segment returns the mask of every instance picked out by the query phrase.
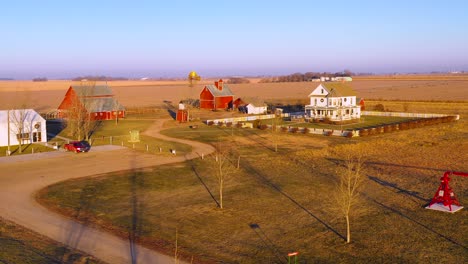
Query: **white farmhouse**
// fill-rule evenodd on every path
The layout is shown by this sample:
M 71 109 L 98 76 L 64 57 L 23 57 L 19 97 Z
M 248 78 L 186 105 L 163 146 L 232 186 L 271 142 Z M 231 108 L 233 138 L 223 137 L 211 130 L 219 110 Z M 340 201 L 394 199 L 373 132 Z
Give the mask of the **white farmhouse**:
M 335 83 L 322 83 L 315 88 L 309 96 L 310 100 L 310 105 L 305 106 L 305 114 L 312 119 L 316 119 L 320 120 L 327 119 L 331 121 L 338 122 L 360 118 L 361 114 L 359 103 L 356 100 L 356 94 L 348 84 L 333 82 Z
M 0 110 L 0 146 L 19 145 L 19 140 L 23 144 L 28 144 L 36 142 L 47 142 L 46 120 L 35 111 L 32 109 L 16 109 L 14 110 Z

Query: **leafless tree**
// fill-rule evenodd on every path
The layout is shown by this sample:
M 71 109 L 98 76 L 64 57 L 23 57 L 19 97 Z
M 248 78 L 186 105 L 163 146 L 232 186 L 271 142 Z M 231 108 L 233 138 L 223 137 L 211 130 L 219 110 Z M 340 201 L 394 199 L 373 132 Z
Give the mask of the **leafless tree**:
M 93 95 L 95 87 L 95 82 L 85 82 L 80 86 L 84 88 L 74 97 L 73 97 L 69 108 L 67 112 L 67 125 L 69 129 L 69 135 L 79 140 L 84 139 L 89 140 L 92 131 L 95 127 L 96 122 L 92 115 L 89 111 L 95 107 L 96 102 L 93 98 L 89 98 Z
M 30 142 L 30 138 L 31 138 L 30 134 L 32 130 L 32 125 L 29 119 L 30 112 L 26 109 L 22 108 L 23 109 L 10 110 L 8 111 L 9 127 L 9 131 L 15 135 L 16 135 L 18 143 L 18 152 L 22 154 L 22 146 L 25 140 Z
M 236 167 L 233 162 L 234 156 L 235 155 L 232 146 L 227 144 L 221 145 L 223 144 L 219 144 L 215 147 L 216 149 L 214 155 L 215 161 L 212 166 L 214 168 L 216 176 L 218 180 L 219 194 L 219 207 L 223 210 L 223 196 L 225 181 L 236 171 Z
M 360 199 L 359 190 L 364 179 L 364 174 L 363 172 L 365 160 L 364 152 L 359 145 L 346 145 L 336 150 L 343 159 L 344 165 L 338 169 L 339 181 L 337 188 L 335 197 L 336 199 L 336 205 L 339 212 L 343 215 L 346 220 L 346 227 L 347 229 L 346 242 L 351 243 L 350 219 L 352 215 L 357 215 L 359 210 L 358 206 Z

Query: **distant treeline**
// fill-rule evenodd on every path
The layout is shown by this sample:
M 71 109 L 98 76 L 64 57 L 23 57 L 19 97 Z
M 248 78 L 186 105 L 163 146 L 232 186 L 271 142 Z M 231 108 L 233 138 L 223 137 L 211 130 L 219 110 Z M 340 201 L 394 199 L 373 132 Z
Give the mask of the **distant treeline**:
M 130 80 L 127 78 L 123 77 L 119 77 L 101 76 L 78 76 L 80 77 L 73 78 L 72 81 L 80 81 L 84 80 L 91 81 L 113 81 Z
M 0 78 L 0 81 L 8 81 L 15 80 L 13 78 Z
M 276 76 L 262 79 L 258 82 L 262 83 L 283 82 L 303 82 L 310 81 L 315 78 L 326 77 L 349 77 L 355 75 L 355 74 L 348 70 L 344 70 L 343 72 L 332 73 L 328 72 L 321 72 L 323 73 L 317 72 L 295 73 L 288 75 L 280 76 Z
M 39 77 L 37 78 L 33 78 L 32 81 L 35 82 L 46 82 L 49 80 L 45 77 Z
M 250 80 L 246 78 L 234 77 L 232 77 L 227 80 L 228 85 L 229 84 L 245 84 L 250 83 Z

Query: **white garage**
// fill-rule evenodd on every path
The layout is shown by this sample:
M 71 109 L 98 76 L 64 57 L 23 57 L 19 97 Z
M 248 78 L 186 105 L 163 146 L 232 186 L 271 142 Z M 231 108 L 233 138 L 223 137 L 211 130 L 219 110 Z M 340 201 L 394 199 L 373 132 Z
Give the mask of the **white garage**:
M 33 109 L 16 109 L 14 110 L 0 110 L 0 146 L 19 145 L 20 140 L 22 144 L 28 144 L 36 142 L 47 142 L 46 120 Z

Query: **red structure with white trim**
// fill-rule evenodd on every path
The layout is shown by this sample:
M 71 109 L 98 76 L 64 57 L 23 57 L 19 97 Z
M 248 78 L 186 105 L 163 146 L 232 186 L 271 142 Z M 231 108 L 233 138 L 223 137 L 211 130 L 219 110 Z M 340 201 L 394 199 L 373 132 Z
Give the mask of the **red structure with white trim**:
M 222 78 L 213 85 L 206 85 L 203 89 L 200 94 L 200 109 L 218 110 L 219 109 L 232 109 L 233 105 L 234 98 L 233 94 L 228 85 L 224 84 Z
M 452 189 L 449 185 L 449 181 L 451 180 L 449 176 L 452 175 L 460 176 L 464 177 L 468 177 L 468 173 L 452 171 L 446 171 L 443 176 L 444 177 L 440 177 L 441 183 L 435 194 L 428 207 L 429 208 L 434 204 L 441 204 L 444 206 L 448 206 L 451 213 L 452 209 L 452 205 L 455 205 L 460 206 L 460 204 L 455 194 Z

